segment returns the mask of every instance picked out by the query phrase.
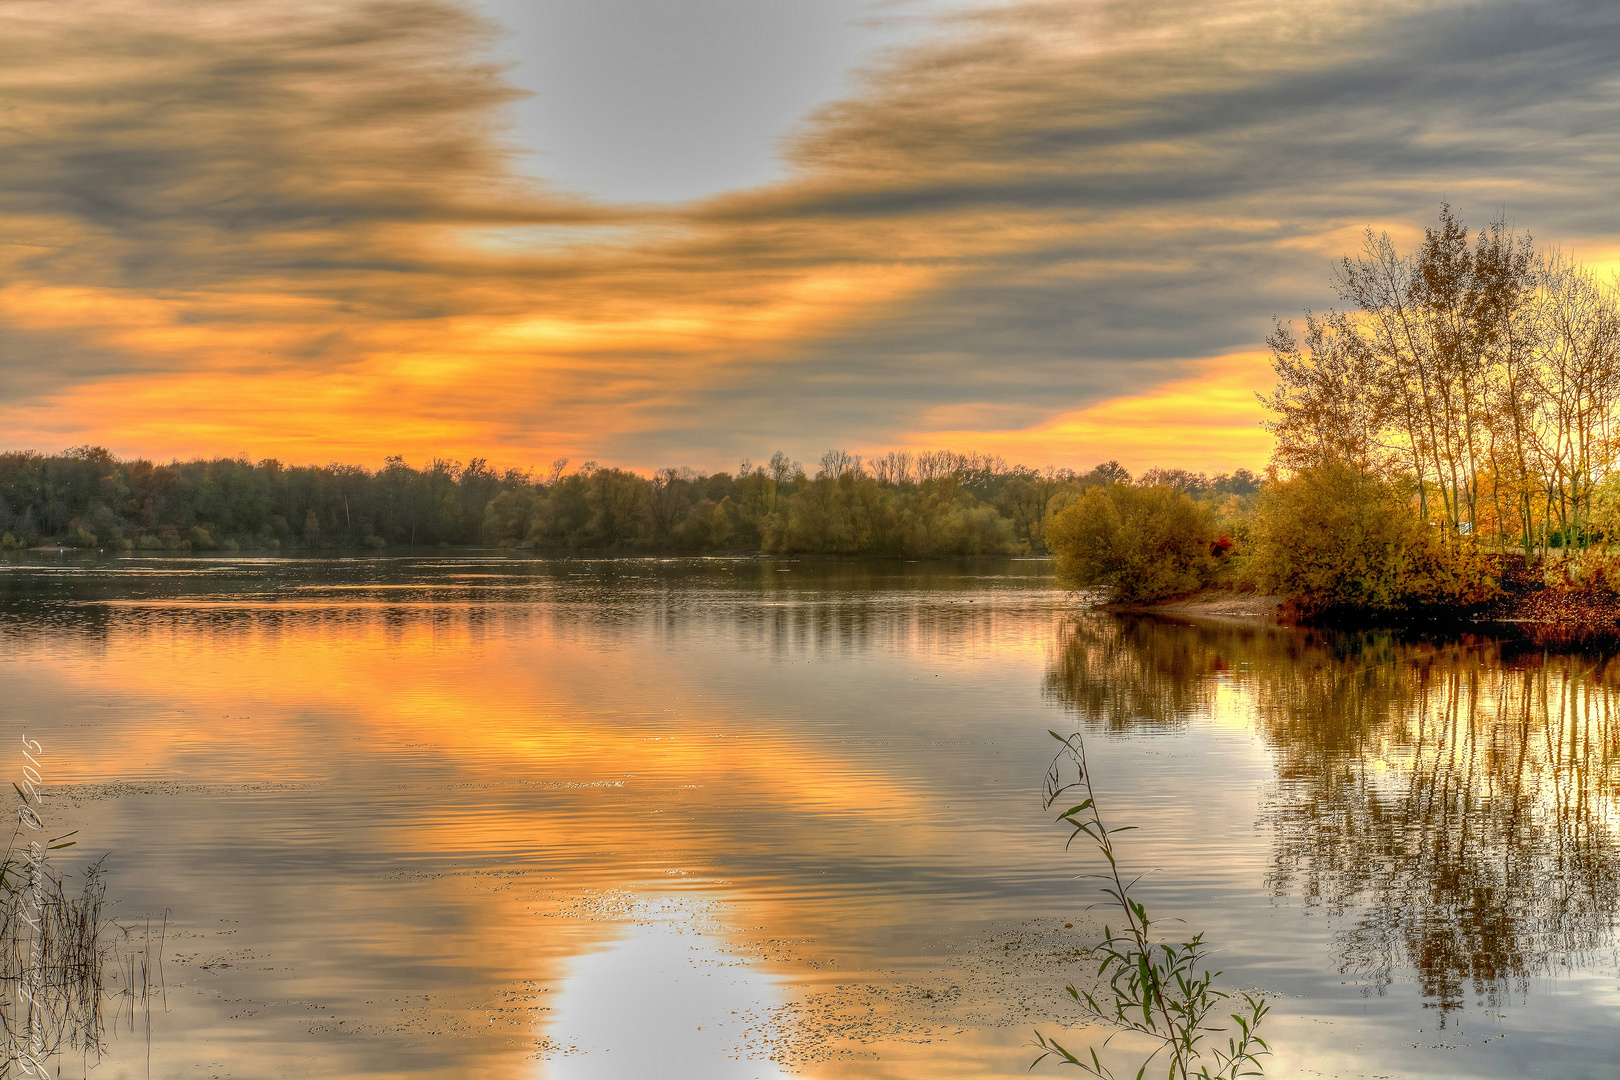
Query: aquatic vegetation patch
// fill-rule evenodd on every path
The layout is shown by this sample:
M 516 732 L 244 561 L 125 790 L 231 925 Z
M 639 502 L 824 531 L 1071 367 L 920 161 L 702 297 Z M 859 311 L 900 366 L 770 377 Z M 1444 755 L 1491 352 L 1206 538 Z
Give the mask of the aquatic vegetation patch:
M 49 853 L 75 846 L 72 832 L 49 839 L 42 807 L 42 748 L 37 741 L 24 738 L 23 782 L 15 785 L 17 824 L 0 865 L 0 1053 L 0 1077 L 48 1075 L 51 1060 L 70 1051 L 88 1060 L 102 1057 L 110 1024 L 117 1025 L 126 1010 L 132 1028 L 139 1008 L 161 992 L 162 928 L 155 937 L 148 923 L 135 948 L 136 930 L 112 920 L 103 874 L 106 856 L 84 867 L 77 892 L 49 864 Z

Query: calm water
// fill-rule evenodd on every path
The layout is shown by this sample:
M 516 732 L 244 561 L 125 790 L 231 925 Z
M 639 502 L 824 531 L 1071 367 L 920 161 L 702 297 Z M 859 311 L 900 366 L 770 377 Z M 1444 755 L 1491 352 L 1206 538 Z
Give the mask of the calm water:
M 1078 1019 L 1061 987 L 1086 975 L 1077 953 L 1100 929 L 1087 851 L 1069 852 L 1038 797 L 1056 730 L 1083 728 L 1108 812 L 1139 827 L 1121 842 L 1153 908 L 1207 934 L 1231 983 L 1273 995 L 1271 1076 L 1620 1077 L 1620 962 L 1612 933 L 1620 878 L 1620 662 L 1598 651 L 1551 653 L 1485 639 L 1440 641 L 1121 618 L 1085 610 L 1034 561 L 860 566 L 748 560 L 566 562 L 452 556 L 347 560 L 29 560 L 0 563 L 0 713 L 7 747 L 24 733 L 43 742 L 52 829 L 80 829 L 77 860 L 105 852 L 122 919 L 168 913 L 164 992 L 147 1027 L 126 1025 L 93 1075 L 187 1077 L 1007 1077 L 1028 1075 L 1032 1031 L 1058 1032 Z

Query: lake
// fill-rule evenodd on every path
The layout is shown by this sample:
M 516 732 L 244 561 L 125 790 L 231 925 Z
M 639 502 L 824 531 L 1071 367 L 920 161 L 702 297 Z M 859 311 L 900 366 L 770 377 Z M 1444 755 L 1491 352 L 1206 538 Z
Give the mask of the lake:
M 52 864 L 68 872 L 105 853 L 108 894 L 125 926 L 164 926 L 160 991 L 113 1024 L 102 1059 L 68 1056 L 63 1076 L 533 1078 L 1027 1077 L 1035 1031 L 1087 1043 L 1064 984 L 1090 985 L 1084 951 L 1103 929 L 1094 852 L 1066 840 L 1040 798 L 1056 732 L 1083 731 L 1101 803 L 1123 833 L 1118 847 L 1154 914 L 1207 937 L 1228 986 L 1270 995 L 1268 1076 L 1612 1078 L 1620 1074 L 1620 965 L 1612 929 L 1620 892 L 1620 658 L 1604 647 L 1552 649 L 1514 640 L 1292 629 L 1111 615 L 1056 587 L 1046 562 L 848 563 L 752 559 L 572 560 L 437 552 L 409 557 L 100 559 L 31 555 L 0 563 L 0 680 L 8 778 L 21 776 L 21 737 L 40 741 L 51 833 L 79 832 Z

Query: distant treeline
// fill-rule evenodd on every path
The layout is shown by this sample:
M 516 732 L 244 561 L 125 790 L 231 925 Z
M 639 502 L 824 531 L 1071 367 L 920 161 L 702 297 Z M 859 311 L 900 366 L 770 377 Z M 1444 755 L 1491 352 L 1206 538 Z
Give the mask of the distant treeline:
M 532 548 L 545 551 L 845 553 L 918 557 L 1043 552 L 1046 527 L 1055 514 L 1090 488 L 1133 481 L 1116 461 L 1086 471 L 1010 466 L 998 456 L 949 452 L 891 453 L 868 459 L 836 449 L 825 454 L 813 475 L 778 451 L 764 466 L 744 461 L 736 474 L 667 468 L 646 476 L 589 462 L 571 471 L 561 458 L 546 472 L 492 469 L 481 457 L 466 463 L 437 459 L 418 469 L 393 456 L 380 471 L 350 465 L 298 466 L 226 458 L 157 464 L 144 459 L 120 460 L 101 447 L 81 447 L 53 456 L 21 451 L 0 454 L 0 546 L 13 549 L 44 545 L 144 551 L 329 549 L 464 545 Z M 1212 478 L 1179 470 L 1151 470 L 1136 483 L 1164 484 L 1219 506 L 1251 502 L 1262 481 L 1242 469 Z

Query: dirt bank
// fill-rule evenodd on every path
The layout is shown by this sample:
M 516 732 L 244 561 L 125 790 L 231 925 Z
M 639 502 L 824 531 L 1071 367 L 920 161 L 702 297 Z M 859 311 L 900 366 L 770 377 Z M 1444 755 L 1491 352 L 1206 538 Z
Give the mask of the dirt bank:
M 1506 591 L 1494 601 L 1471 610 L 1439 607 L 1387 620 L 1392 626 L 1434 624 L 1483 628 L 1513 624 L 1528 629 L 1545 629 L 1586 633 L 1620 634 L 1620 597 L 1600 592 L 1570 592 L 1511 578 L 1503 582 Z M 1213 589 L 1154 603 L 1103 605 L 1107 611 L 1272 625 L 1297 621 L 1285 601 L 1275 596 Z M 1317 624 L 1335 625 L 1339 620 L 1330 618 L 1317 620 Z M 1366 625 L 1363 620 L 1350 619 L 1351 625 Z
M 1244 593 L 1212 589 L 1189 595 L 1146 604 L 1105 604 L 1105 610 L 1123 613 L 1140 613 L 1209 619 L 1278 622 L 1284 605 L 1278 597 L 1254 593 Z
M 1620 626 L 1620 598 L 1600 592 L 1570 592 L 1546 588 L 1542 589 L 1514 589 L 1490 604 L 1476 617 L 1481 621 L 1504 622 L 1593 631 L 1616 631 Z

